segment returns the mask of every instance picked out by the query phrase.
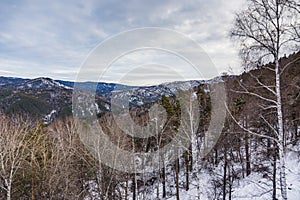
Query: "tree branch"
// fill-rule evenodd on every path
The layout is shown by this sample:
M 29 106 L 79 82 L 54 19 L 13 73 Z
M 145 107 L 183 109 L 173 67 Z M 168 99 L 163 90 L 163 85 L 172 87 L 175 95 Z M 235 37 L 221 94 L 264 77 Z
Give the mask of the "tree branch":
M 248 128 L 245 128 L 242 124 L 237 121 L 230 111 L 227 105 L 225 103 L 225 106 L 229 114 L 235 123 L 243 130 L 251 134 L 256 136 L 261 137 L 268 139 L 269 139 L 276 142 L 277 144 L 278 142 L 278 140 L 276 138 L 265 135 L 264 135 L 254 132 Z

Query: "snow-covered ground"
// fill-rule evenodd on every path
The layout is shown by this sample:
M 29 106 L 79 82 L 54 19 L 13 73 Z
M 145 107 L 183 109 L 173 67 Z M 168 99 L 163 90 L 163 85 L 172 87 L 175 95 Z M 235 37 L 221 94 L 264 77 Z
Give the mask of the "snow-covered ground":
M 252 172 L 252 174 L 245 178 L 235 182 L 233 186 L 233 190 L 232 197 L 233 200 L 268 200 L 272 199 L 272 181 L 267 177 L 263 177 L 264 173 L 260 172 Z M 289 149 L 286 156 L 286 171 L 287 175 L 288 197 L 289 200 L 299 200 L 300 198 L 300 142 L 292 147 L 288 148 Z M 192 182 L 193 188 L 188 191 L 182 189 L 180 192 L 180 199 L 185 200 L 195 200 L 197 196 L 197 189 L 196 185 L 199 184 L 199 191 L 201 195 L 199 199 L 204 200 L 218 199 L 222 197 L 222 194 L 220 194 L 219 198 L 213 196 L 213 187 L 212 183 L 214 177 L 210 174 L 204 172 L 200 172 L 199 177 L 201 181 L 197 183 L 194 181 Z M 280 199 L 280 193 L 279 172 L 277 175 L 277 198 Z M 222 174 L 221 169 L 215 169 L 215 174 Z M 176 200 L 176 196 L 166 199 L 171 200 Z
M 180 190 L 180 200 L 218 200 L 223 198 L 222 190 L 223 188 L 223 174 L 224 162 L 221 161 L 217 166 L 204 167 L 204 163 L 196 162 L 193 167 L 193 171 L 190 175 L 190 188 L 187 192 L 184 188 L 185 178 L 185 171 L 183 167 L 179 174 Z M 240 177 L 235 179 L 232 184 L 232 190 L 231 199 L 236 200 L 268 200 L 272 199 L 272 170 L 271 161 L 266 159 L 260 160 L 258 156 L 257 159 L 253 160 L 253 164 L 258 163 L 264 166 L 268 166 L 269 173 L 264 170 L 252 171 L 250 175 L 244 178 Z M 286 163 L 287 182 L 288 196 L 288 200 L 300 200 L 300 140 L 297 144 L 287 146 Z M 162 199 L 163 189 L 161 180 L 155 180 L 151 186 L 151 184 L 144 187 L 139 187 L 136 200 L 155 200 Z M 166 169 L 166 190 L 167 196 L 164 200 L 176 200 L 176 192 L 173 167 L 170 164 Z M 148 180 L 152 177 L 156 177 L 156 173 L 151 174 L 141 174 L 137 176 L 137 180 Z M 280 199 L 280 190 L 279 171 L 277 167 L 276 181 L 277 179 L 277 191 L 276 189 L 277 199 Z M 88 200 L 100 199 L 96 193 L 91 192 L 92 196 L 85 199 Z M 93 181 L 87 184 L 96 191 L 97 185 Z M 234 170 L 239 170 L 240 164 L 236 162 L 233 166 Z M 125 190 L 123 191 L 125 185 L 125 181 L 120 188 L 124 196 L 125 194 Z M 129 189 L 127 199 L 132 199 L 132 193 Z M 229 199 L 228 188 L 229 183 L 227 179 L 227 189 L 226 199 Z M 128 185 L 132 186 L 132 181 L 129 179 Z
M 262 174 L 258 173 L 253 173 L 248 177 L 239 182 L 241 183 L 235 188 L 235 190 L 233 193 L 233 199 L 249 200 L 251 199 L 268 200 L 272 198 L 272 183 L 267 179 L 262 177 Z M 287 181 L 288 191 L 288 200 L 300 200 L 300 160 L 299 162 L 300 155 L 296 152 L 294 147 L 293 150 L 287 151 L 286 164 Z M 277 178 L 277 198 L 280 199 L 280 187 L 279 178 Z M 279 177 L 279 174 L 276 175 Z

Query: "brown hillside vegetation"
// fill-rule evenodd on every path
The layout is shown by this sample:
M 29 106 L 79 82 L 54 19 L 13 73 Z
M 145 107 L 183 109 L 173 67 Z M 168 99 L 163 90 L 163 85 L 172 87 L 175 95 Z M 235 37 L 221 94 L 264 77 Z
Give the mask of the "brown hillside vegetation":
M 244 94 L 242 93 L 246 90 L 252 93 L 258 94 L 271 99 L 275 97 L 270 92 L 259 84 L 259 82 L 269 86 L 275 87 L 275 78 L 273 70 L 275 66 L 273 62 L 263 66 L 259 66 L 255 69 L 241 75 L 234 77 L 224 77 L 227 89 L 229 100 L 228 104 L 231 108 L 232 112 L 241 117 L 246 115 L 250 122 L 255 123 L 259 119 L 258 113 L 262 113 L 263 110 L 268 119 L 272 118 L 273 111 L 272 110 L 266 102 L 252 95 Z M 299 110 L 300 106 L 300 51 L 280 59 L 280 66 L 282 66 L 281 73 L 282 73 L 281 78 L 282 82 L 281 89 L 282 93 L 281 93 L 283 104 L 284 117 L 286 120 L 285 126 L 294 127 L 287 137 L 292 138 L 296 138 L 299 134 L 296 127 L 300 125 L 300 114 Z

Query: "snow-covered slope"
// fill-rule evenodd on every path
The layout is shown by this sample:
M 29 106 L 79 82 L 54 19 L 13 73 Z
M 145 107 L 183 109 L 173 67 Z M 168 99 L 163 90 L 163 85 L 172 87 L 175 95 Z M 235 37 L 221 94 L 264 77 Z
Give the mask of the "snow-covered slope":
M 18 89 L 54 89 L 58 88 L 63 89 L 68 89 L 68 90 L 72 89 L 71 87 L 64 85 L 60 83 L 49 78 L 45 78 L 41 77 L 42 78 L 31 79 L 33 80 L 28 80 L 23 83 L 18 84 L 16 87 Z
M 231 199 L 235 200 L 268 200 L 272 199 L 272 182 L 268 176 L 266 176 L 265 172 L 253 172 L 249 176 L 239 180 L 238 182 L 234 182 L 232 189 L 233 190 Z M 198 192 L 200 195 L 200 200 L 208 200 L 215 199 L 211 196 L 213 189 L 213 185 L 214 179 L 220 174 L 222 174 L 222 166 L 218 167 L 213 172 L 206 170 L 201 170 L 198 174 L 200 181 L 194 180 L 192 181 L 191 185 L 194 185 L 188 192 L 183 189 L 180 190 L 180 199 L 185 200 L 194 200 L 198 198 Z M 297 145 L 290 146 L 286 156 L 286 167 L 288 190 L 288 200 L 300 200 L 300 140 Z M 280 187 L 279 178 L 277 178 L 277 198 L 280 199 Z M 176 196 L 166 199 L 171 200 L 176 200 Z M 199 185 L 199 190 L 197 190 L 197 185 Z M 184 174 L 180 177 L 184 178 Z M 276 175 L 279 177 L 279 174 Z

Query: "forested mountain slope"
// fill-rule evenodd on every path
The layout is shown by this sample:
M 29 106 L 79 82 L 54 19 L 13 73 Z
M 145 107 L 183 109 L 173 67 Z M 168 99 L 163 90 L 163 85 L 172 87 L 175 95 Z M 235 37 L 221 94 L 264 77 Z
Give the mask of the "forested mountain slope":
M 36 85 L 26 80 L 27 85 L 22 87 L 19 79 L 16 84 L 21 88 L 1 86 L 1 105 L 14 105 L 14 115 L 8 116 L 6 107 L 0 117 L 0 145 L 1 149 L 0 160 L 1 167 L 0 198 L 7 198 L 9 193 L 13 199 L 152 199 L 275 199 L 280 197 L 280 190 L 278 158 L 278 149 L 275 143 L 273 131 L 277 129 L 275 108 L 259 96 L 272 99 L 271 92 L 262 85 L 273 86 L 275 79 L 271 72 L 274 68 L 274 64 L 270 63 L 237 76 L 223 76 L 213 81 L 195 81 L 164 84 L 147 88 L 128 88 L 117 92 L 115 98 L 130 91 L 135 91 L 129 107 L 129 117 L 137 124 L 145 126 L 154 122 L 162 123 L 162 130 L 158 135 L 145 138 L 135 138 L 125 132 L 114 118 L 109 101 L 113 96 L 99 97 L 101 114 L 97 116 L 97 121 L 112 143 L 128 151 L 149 153 L 161 148 L 171 142 L 182 123 L 182 106 L 179 100 L 181 92 L 188 89 L 187 84 L 192 88 L 191 96 L 197 100 L 198 104 L 191 104 L 200 114 L 196 130 L 191 136 L 191 145 L 173 162 L 163 163 L 158 171 L 143 173 L 129 173 L 111 168 L 100 162 L 101 158 L 93 156 L 83 143 L 78 133 L 81 122 L 69 115 L 65 118 L 57 119 L 47 125 L 34 122 L 30 119 L 17 115 L 26 110 L 33 112 L 49 112 L 57 105 L 62 109 L 71 105 L 72 85 L 61 85 L 48 79 L 40 79 L 33 82 L 40 86 L 46 84 L 43 90 L 31 88 Z M 288 198 L 294 200 L 300 198 L 300 111 L 300 51 L 280 60 L 282 66 L 286 66 L 282 71 L 282 90 L 284 125 L 284 142 L 286 150 L 286 163 Z M 201 154 L 201 150 L 207 139 L 207 131 L 212 117 L 212 89 L 210 84 L 225 84 L 227 100 L 227 115 L 222 132 L 215 145 L 208 154 Z M 167 122 L 160 121 L 151 114 L 151 106 L 160 105 L 156 111 L 165 110 Z M 241 127 L 246 127 L 257 134 L 252 134 Z

